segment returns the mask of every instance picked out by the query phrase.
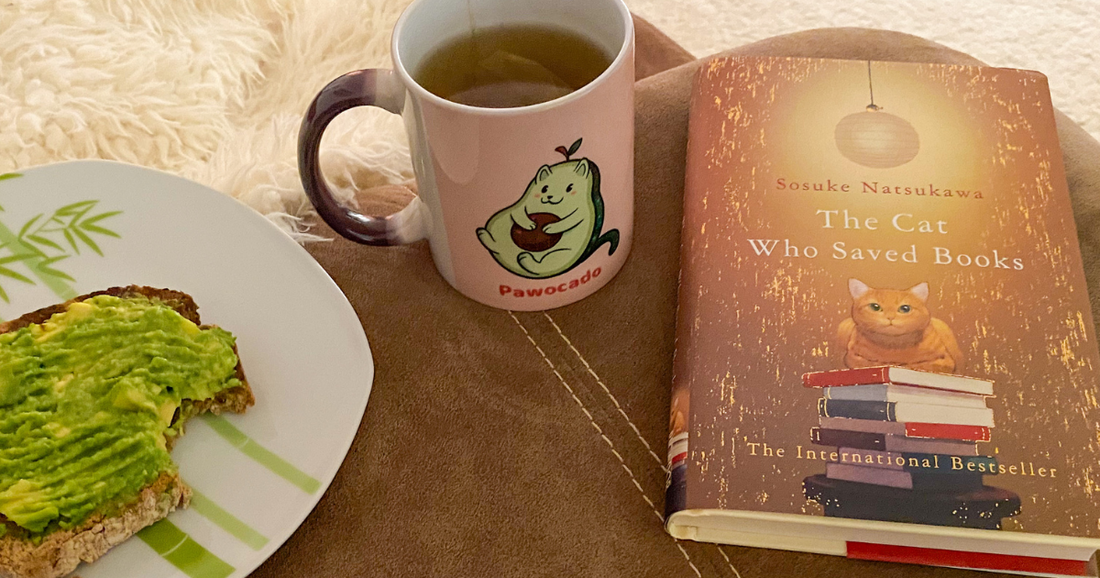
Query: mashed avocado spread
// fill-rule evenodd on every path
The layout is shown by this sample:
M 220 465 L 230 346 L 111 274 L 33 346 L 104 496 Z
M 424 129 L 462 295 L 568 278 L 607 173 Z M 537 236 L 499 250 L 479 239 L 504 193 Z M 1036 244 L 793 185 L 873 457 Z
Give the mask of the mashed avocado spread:
M 201 329 L 165 304 L 141 297 L 122 298 L 100 295 L 72 304 L 40 325 L 32 325 L 0 336 L 0 514 L 34 535 L 77 526 L 95 511 L 109 511 L 111 506 L 128 502 L 163 472 L 175 470 L 166 447 L 166 437 L 176 434 L 173 421 L 182 400 L 202 400 L 240 384 L 235 372 L 238 361 L 233 349 L 234 336 L 219 328 Z

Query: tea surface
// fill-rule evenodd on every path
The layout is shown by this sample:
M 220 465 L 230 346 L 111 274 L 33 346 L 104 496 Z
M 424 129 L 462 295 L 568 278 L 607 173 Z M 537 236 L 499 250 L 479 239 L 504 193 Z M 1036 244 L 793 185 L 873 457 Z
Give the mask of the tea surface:
M 527 106 L 559 98 L 585 86 L 608 68 L 612 59 L 605 51 L 590 40 L 572 31 L 541 25 L 504 25 L 498 27 L 482 28 L 441 45 L 426 57 L 414 74 L 416 81 L 430 92 L 457 103 L 486 108 L 501 108 Z

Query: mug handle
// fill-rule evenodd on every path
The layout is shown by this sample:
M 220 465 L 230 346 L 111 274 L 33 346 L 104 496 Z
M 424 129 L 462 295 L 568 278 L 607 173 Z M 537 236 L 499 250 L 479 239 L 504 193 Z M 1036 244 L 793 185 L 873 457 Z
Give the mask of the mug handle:
M 316 95 L 306 112 L 299 132 L 298 149 L 298 164 L 302 184 L 308 197 L 324 221 L 334 230 L 350 240 L 369 245 L 386 246 L 411 243 L 427 236 L 427 222 L 424 216 L 425 208 L 419 198 L 414 198 L 402 211 L 386 216 L 368 216 L 343 206 L 334 198 L 321 173 L 319 161 L 319 146 L 324 129 L 338 114 L 357 106 L 375 106 L 400 115 L 403 109 L 405 92 L 393 71 L 384 69 L 365 69 L 348 73 L 333 80 Z

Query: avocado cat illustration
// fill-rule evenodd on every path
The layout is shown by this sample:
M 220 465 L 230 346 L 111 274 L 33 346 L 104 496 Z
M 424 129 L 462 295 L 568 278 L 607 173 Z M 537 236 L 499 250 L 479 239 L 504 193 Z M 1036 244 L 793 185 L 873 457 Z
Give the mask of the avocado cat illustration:
M 568 148 L 559 145 L 555 150 L 565 156 L 565 161 L 540 167 L 517 202 L 491 216 L 484 227 L 476 230 L 480 241 L 499 264 L 509 271 L 522 277 L 540 279 L 557 276 L 570 270 L 583 262 L 603 244 L 609 244 L 609 255 L 614 254 L 619 242 L 619 231 L 614 229 L 600 235 L 604 219 L 604 206 L 600 191 L 600 174 L 597 165 L 588 158 L 569 159 L 580 147 L 582 139 L 578 139 Z
M 872 288 L 857 279 L 850 279 L 848 285 L 853 301 L 851 317 L 842 321 L 838 329 L 838 335 L 845 348 L 845 365 L 850 368 L 856 368 L 889 365 L 945 373 L 951 373 L 962 369 L 963 356 L 952 331 L 942 320 L 932 317 L 927 306 L 929 291 L 928 283 L 924 282 L 905 290 Z

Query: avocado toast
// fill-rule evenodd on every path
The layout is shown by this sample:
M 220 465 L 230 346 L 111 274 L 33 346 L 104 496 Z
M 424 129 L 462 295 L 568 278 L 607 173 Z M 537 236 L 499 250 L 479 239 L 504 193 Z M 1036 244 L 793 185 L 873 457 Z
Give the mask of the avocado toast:
M 197 306 L 187 294 L 171 290 L 131 286 L 102 290 L 36 311 L 0 325 L 0 578 L 52 578 L 72 572 L 83 560 L 90 563 L 146 526 L 187 505 L 190 495 L 168 453 L 187 419 L 206 411 L 243 413 L 255 401 L 238 358 L 234 337 L 218 327 L 200 325 Z

